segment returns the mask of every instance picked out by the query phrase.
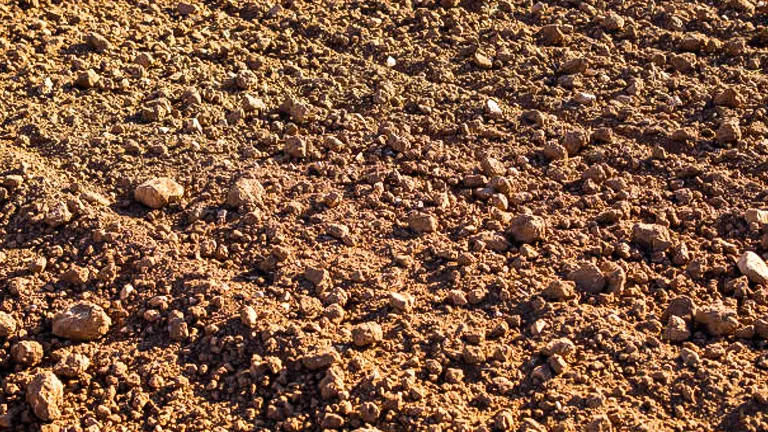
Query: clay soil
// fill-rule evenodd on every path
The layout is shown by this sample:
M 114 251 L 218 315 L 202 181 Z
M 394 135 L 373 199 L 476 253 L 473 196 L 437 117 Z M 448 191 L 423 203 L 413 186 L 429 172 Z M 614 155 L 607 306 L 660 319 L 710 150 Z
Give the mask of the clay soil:
M 0 429 L 14 431 L 404 431 L 768 431 L 768 223 L 767 7 L 753 0 L 542 0 L 289 0 L 285 1 L 5 0 L 0 1 Z

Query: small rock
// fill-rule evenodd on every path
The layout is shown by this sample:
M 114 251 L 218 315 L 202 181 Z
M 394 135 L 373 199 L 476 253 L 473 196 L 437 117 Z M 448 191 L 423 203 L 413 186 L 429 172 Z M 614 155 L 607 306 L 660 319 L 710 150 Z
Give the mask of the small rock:
M 153 209 L 159 209 L 167 205 L 180 199 L 184 193 L 184 188 L 172 179 L 165 177 L 160 177 L 146 181 L 137 187 L 134 192 L 134 199 Z
M 695 320 L 698 324 L 703 325 L 712 336 L 721 336 L 733 334 L 739 326 L 736 313 L 723 307 L 709 307 L 701 309 L 696 312 Z
M 89 89 L 94 87 L 99 82 L 101 78 L 96 72 L 90 69 L 79 74 L 74 83 L 76 87 L 83 89 Z
M 615 294 L 620 294 L 623 292 L 626 281 L 626 274 L 623 268 L 617 263 L 608 261 L 600 265 L 600 269 L 602 272 L 606 282 L 605 292 Z
M 476 51 L 473 56 L 473 61 L 475 65 L 482 69 L 491 69 L 493 66 L 492 60 L 490 58 L 479 51 Z
M 577 287 L 581 290 L 591 294 L 597 294 L 603 291 L 606 285 L 606 281 L 600 269 L 595 263 L 588 262 L 581 265 L 579 269 L 570 273 L 568 279 L 575 282 Z
M 548 160 L 553 161 L 563 160 L 568 159 L 569 153 L 565 147 L 555 142 L 549 142 L 544 145 L 542 152 L 543 154 Z
M 110 48 L 111 44 L 105 37 L 100 34 L 96 33 L 92 33 L 85 37 L 85 43 L 92 49 L 98 52 L 102 52 Z
M 265 111 L 267 107 L 263 100 L 259 98 L 246 94 L 243 98 L 241 105 L 242 110 L 247 113 L 254 112 L 261 112 Z
M 612 32 L 620 31 L 624 29 L 625 21 L 623 17 L 614 12 L 610 12 L 603 18 L 601 22 L 601 26 L 607 31 Z
M 254 308 L 250 306 L 245 306 L 242 310 L 240 314 L 240 320 L 242 324 L 248 328 L 255 329 L 258 323 L 258 315 Z
M 742 99 L 739 93 L 733 88 L 726 88 L 717 94 L 713 99 L 713 103 L 718 106 L 724 106 L 732 108 L 740 108 L 743 104 Z
M 438 221 L 436 217 L 432 215 L 414 211 L 409 214 L 408 219 L 409 226 L 414 232 L 419 233 L 429 233 L 437 231 L 438 227 Z
M 595 103 L 597 99 L 595 95 L 590 93 L 582 92 L 578 92 L 574 97 L 574 101 L 577 103 L 584 105 L 591 105 Z
M 587 135 L 584 131 L 580 130 L 572 130 L 566 132 L 563 141 L 563 145 L 567 151 L 569 155 L 573 156 L 577 154 L 579 150 L 587 145 L 588 141 Z
M 603 127 L 595 130 L 591 135 L 591 141 L 595 143 L 610 144 L 613 140 L 613 130 L 607 127 Z
M 690 338 L 691 334 L 690 330 L 688 330 L 686 322 L 681 317 L 672 315 L 669 319 L 668 323 L 662 334 L 663 339 L 673 342 L 682 342 Z
M 189 330 L 188 325 L 185 321 L 184 316 L 181 312 L 177 311 L 173 311 L 168 319 L 168 323 L 167 328 L 170 340 L 175 341 L 182 341 L 186 340 L 189 336 Z
M 285 154 L 294 158 L 301 159 L 306 158 L 308 154 L 308 147 L 305 140 L 299 136 L 292 136 L 287 138 L 286 138 L 283 150 Z
M 756 223 L 760 225 L 764 225 L 768 224 L 768 210 L 762 210 L 754 208 L 749 208 L 745 214 L 745 218 L 748 223 Z
M 193 4 L 183 2 L 179 2 L 177 5 L 177 10 L 180 15 L 185 16 L 191 15 L 197 12 L 197 7 Z
M 54 368 L 54 372 L 58 375 L 70 378 L 76 378 L 84 376 L 90 364 L 90 359 L 83 354 L 71 353 L 68 354 L 59 361 Z
M 88 341 L 98 339 L 107 333 L 112 323 L 111 319 L 101 307 L 92 303 L 84 302 L 77 303 L 56 314 L 53 320 L 53 333 L 58 336 L 68 339 L 79 341 Z
M 383 339 L 383 332 L 381 327 L 378 323 L 372 322 L 358 324 L 352 331 L 353 344 L 358 347 L 365 347 L 373 344 Z
M 746 251 L 740 258 L 737 263 L 737 266 L 743 275 L 744 274 L 753 283 L 761 285 L 768 285 L 768 267 L 761 257 L 750 251 Z
M 315 371 L 314 370 L 324 369 L 339 361 L 340 357 L 339 353 L 334 350 L 328 350 L 315 353 L 306 356 L 302 358 L 302 363 L 307 369 Z
M 693 71 L 695 67 L 696 63 L 696 58 L 695 54 L 691 53 L 683 53 L 672 56 L 669 60 L 670 64 L 672 68 L 679 72 L 684 73 L 688 73 Z
M 242 177 L 237 179 L 230 189 L 227 196 L 227 204 L 235 209 L 245 205 L 252 205 L 260 203 L 265 192 L 264 188 L 259 180 Z
M 587 60 L 581 56 L 577 58 L 573 58 L 566 61 L 559 67 L 558 72 L 565 75 L 570 75 L 580 73 L 584 73 L 587 68 Z
M 311 114 L 309 107 L 303 103 L 295 99 L 289 97 L 280 105 L 280 110 L 284 113 L 289 115 L 294 122 L 298 124 L 302 124 L 310 120 Z
M 40 420 L 47 421 L 52 421 L 58 419 L 61 415 L 60 406 L 63 399 L 64 390 L 61 381 L 51 372 L 46 371 L 36 375 L 27 386 L 26 391 L 26 400 L 30 405 L 34 413 Z
M 667 228 L 661 225 L 653 224 L 637 223 L 633 228 L 633 241 L 640 246 L 645 248 L 652 252 L 657 252 L 664 251 L 672 246 L 671 237 Z
M 554 280 L 541 292 L 544 298 L 550 301 L 563 301 L 576 297 L 576 283 L 572 281 Z
M 513 219 L 509 229 L 509 232 L 515 241 L 522 243 L 531 243 L 545 239 L 547 232 L 547 227 L 545 219 L 539 216 L 528 214 L 522 214 Z
M 739 125 L 738 120 L 732 119 L 727 119 L 721 124 L 716 133 L 716 139 L 719 144 L 726 144 L 733 143 L 739 141 L 742 137 L 742 133 Z
M 21 341 L 11 346 L 11 358 L 18 364 L 24 366 L 34 366 L 38 364 L 42 361 L 44 354 L 43 348 L 41 344 L 35 341 Z
M 413 306 L 414 302 L 414 297 L 407 293 L 404 294 L 400 293 L 393 292 L 389 294 L 389 305 L 394 309 L 401 312 L 407 312 L 411 310 Z
M 16 320 L 9 314 L 4 312 L 0 312 L 0 337 L 6 338 L 13 335 L 15 333 L 17 326 Z
M 486 157 L 481 160 L 480 166 L 483 173 L 491 177 L 503 176 L 506 172 L 506 168 L 502 162 L 497 159 L 490 157 Z
M 70 222 L 73 216 L 65 203 L 57 203 L 46 213 L 44 221 L 49 227 L 53 228 L 57 228 Z
M 672 299 L 663 314 L 662 319 L 666 320 L 673 316 L 680 317 L 686 321 L 692 320 L 696 314 L 697 310 L 695 303 L 690 297 L 684 295 Z
M 543 45 L 552 46 L 558 46 L 563 45 L 566 41 L 566 36 L 559 25 L 548 25 L 543 27 L 542 27 L 538 34 L 539 40 Z
M 694 367 L 700 363 L 700 355 L 691 349 L 685 347 L 680 350 L 680 357 L 683 363 L 688 366 Z
M 487 99 L 484 105 L 484 110 L 486 114 L 489 118 L 495 119 L 499 119 L 503 117 L 503 112 L 499 105 L 496 101 L 492 99 Z

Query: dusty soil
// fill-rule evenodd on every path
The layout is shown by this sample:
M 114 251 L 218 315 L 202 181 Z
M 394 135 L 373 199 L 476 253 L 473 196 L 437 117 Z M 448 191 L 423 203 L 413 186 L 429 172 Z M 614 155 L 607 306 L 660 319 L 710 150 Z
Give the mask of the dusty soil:
M 0 428 L 19 431 L 251 431 L 255 430 L 604 431 L 768 431 L 768 244 L 767 7 L 754 1 L 514 0 L 284 1 L 4 0 L 0 10 Z

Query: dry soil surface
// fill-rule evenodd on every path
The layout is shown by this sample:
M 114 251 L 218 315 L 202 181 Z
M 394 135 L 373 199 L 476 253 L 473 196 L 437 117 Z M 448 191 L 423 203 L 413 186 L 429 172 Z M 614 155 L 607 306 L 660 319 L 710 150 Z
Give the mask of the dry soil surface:
M 330 429 L 369 431 L 768 431 L 768 168 L 768 6 L 754 0 L 498 0 L 289 0 L 283 1 L 203 0 L 4 0 L 0 2 L 0 429 L 19 431 L 294 431 Z

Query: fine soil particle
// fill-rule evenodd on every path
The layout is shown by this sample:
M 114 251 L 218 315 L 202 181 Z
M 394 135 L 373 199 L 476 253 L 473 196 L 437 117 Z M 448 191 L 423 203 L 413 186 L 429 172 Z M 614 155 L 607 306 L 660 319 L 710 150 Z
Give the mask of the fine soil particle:
M 16 431 L 310 431 L 326 429 L 372 431 L 767 431 L 768 423 L 768 92 L 768 6 L 758 1 L 509 0 L 283 1 L 210 0 L 12 1 L 0 1 L 0 429 Z

